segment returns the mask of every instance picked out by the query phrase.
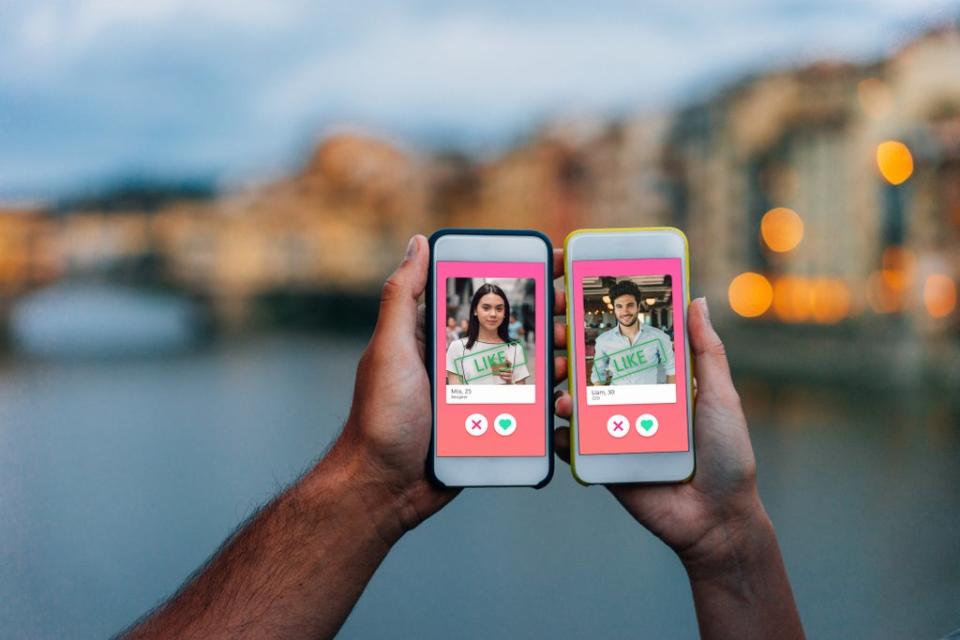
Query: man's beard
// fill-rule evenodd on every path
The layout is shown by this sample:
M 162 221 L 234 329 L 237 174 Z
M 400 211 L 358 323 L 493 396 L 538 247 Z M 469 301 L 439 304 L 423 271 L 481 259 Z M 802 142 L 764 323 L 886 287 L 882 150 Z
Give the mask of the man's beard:
M 634 321 L 629 324 L 624 324 L 623 321 L 618 320 L 619 324 L 624 327 L 629 328 L 637 324 L 639 320 L 639 314 L 635 316 L 634 317 Z

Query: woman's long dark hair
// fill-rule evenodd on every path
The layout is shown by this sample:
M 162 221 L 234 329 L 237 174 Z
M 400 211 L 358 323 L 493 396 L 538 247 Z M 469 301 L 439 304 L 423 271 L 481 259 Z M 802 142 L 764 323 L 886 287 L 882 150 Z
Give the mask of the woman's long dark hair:
M 477 307 L 481 298 L 486 295 L 492 293 L 501 297 L 504 303 L 504 318 L 497 330 L 498 335 L 505 343 L 509 343 L 508 325 L 510 316 L 510 305 L 506 295 L 499 286 L 488 283 L 479 287 L 472 298 L 470 310 L 466 349 L 471 349 L 479 337 L 479 320 L 476 314 Z

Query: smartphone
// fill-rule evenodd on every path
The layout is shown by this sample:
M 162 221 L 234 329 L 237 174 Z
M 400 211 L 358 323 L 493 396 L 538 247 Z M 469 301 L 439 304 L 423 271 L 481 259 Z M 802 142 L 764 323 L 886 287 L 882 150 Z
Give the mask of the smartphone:
M 694 474 L 692 384 L 686 314 L 689 303 L 689 255 L 686 237 L 678 228 L 648 228 L 577 230 L 565 240 L 565 274 L 567 302 L 568 382 L 573 403 L 571 422 L 571 469 L 576 479 L 586 484 L 682 482 Z
M 467 229 L 443 229 L 430 237 L 430 266 L 427 293 L 427 359 L 431 382 L 433 425 L 428 467 L 435 482 L 448 487 L 487 486 L 545 486 L 553 470 L 552 428 L 553 301 L 552 246 L 548 238 L 539 232 Z

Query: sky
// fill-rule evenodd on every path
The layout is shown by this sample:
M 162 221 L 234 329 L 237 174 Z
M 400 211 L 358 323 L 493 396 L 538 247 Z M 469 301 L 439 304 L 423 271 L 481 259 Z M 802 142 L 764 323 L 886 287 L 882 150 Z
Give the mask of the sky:
M 763 0 L 573 3 L 505 0 L 329 3 L 316 1 L 188 0 L 81 0 L 0 2 L 0 202 L 40 201 L 86 192 L 129 179 L 240 181 L 289 173 L 318 139 L 338 125 L 358 126 L 416 147 L 457 147 L 479 153 L 494 152 L 548 119 L 573 115 L 610 116 L 675 108 L 745 74 L 827 58 L 863 61 L 886 55 L 925 28 L 960 16 L 960 0 L 816 0 L 809 2 Z

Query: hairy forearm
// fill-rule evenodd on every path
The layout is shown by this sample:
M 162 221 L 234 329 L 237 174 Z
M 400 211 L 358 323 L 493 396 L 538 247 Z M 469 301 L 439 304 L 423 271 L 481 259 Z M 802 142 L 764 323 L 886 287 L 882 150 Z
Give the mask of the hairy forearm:
M 715 528 L 699 546 L 711 551 L 692 554 L 684 560 L 692 589 L 701 637 L 706 639 L 779 638 L 785 639 L 804 638 L 804 633 L 772 524 L 757 498 L 757 505 L 748 516 Z
M 172 599 L 125 634 L 123 638 L 240 638 L 244 637 L 311 638 L 331 637 L 336 633 L 401 530 L 392 496 L 366 477 L 357 461 L 350 459 L 350 454 L 335 447 L 328 456 L 298 482 L 266 506 L 234 534 L 214 556 Z

